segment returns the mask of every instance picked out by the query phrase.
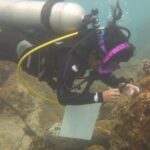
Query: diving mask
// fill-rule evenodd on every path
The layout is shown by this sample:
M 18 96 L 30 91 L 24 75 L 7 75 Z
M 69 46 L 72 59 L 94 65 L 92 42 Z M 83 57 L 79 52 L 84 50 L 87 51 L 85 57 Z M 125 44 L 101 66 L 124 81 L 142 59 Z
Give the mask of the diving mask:
M 111 58 L 115 58 L 115 56 L 119 53 L 123 51 L 127 48 L 129 48 L 129 44 L 126 42 L 121 43 L 112 49 L 108 52 L 107 52 L 106 48 L 104 44 L 106 44 L 101 40 L 100 39 L 100 43 L 99 43 L 101 47 L 101 48 L 105 54 L 104 58 L 103 58 L 101 63 L 99 63 L 101 64 L 97 66 L 96 69 L 100 74 L 106 74 L 110 73 L 115 70 L 119 68 L 120 67 L 119 65 L 119 61 L 111 61 L 115 63 L 111 63 L 109 62 L 113 59 Z

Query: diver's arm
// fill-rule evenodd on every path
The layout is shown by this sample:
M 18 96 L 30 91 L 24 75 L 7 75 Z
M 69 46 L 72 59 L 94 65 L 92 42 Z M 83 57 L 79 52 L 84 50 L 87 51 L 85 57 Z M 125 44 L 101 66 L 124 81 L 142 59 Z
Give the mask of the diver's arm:
M 73 84 L 74 74 L 74 73 L 70 71 L 66 74 L 69 75 L 65 77 L 66 83 L 68 84 L 64 84 L 64 82 L 59 83 L 59 87 L 57 93 L 58 98 L 60 103 L 64 105 L 68 104 L 71 105 L 76 105 L 87 104 L 103 102 L 113 102 L 117 101 L 119 96 L 120 96 L 120 90 L 117 88 L 110 89 L 102 92 L 98 89 L 98 92 L 94 93 L 90 93 L 88 89 L 88 88 L 81 93 L 74 92 L 73 93 L 71 89 Z M 113 87 L 117 86 L 120 82 L 124 82 L 125 80 L 122 78 L 118 79 L 113 76 L 106 76 L 102 78 L 102 76 L 100 79 L 107 84 Z M 91 78 L 93 82 L 94 77 L 93 74 L 91 77 Z M 71 77 L 73 78 L 68 78 Z M 97 79 L 98 79 L 98 78 L 94 78 Z
M 100 103 L 104 102 L 105 103 L 112 102 L 116 102 L 118 99 L 120 95 L 120 90 L 118 88 L 114 88 L 112 89 L 106 90 L 102 92 L 98 89 L 98 92 L 92 93 L 89 92 L 88 88 L 81 93 L 73 92 L 69 89 L 64 86 L 63 83 L 62 83 L 59 89 L 57 94 L 59 101 L 62 105 L 78 105 L 87 104 L 96 103 Z

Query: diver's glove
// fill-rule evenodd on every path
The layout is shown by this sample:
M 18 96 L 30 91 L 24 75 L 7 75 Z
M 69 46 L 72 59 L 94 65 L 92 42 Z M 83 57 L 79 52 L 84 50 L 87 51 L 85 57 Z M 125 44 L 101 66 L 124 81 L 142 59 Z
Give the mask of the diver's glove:
M 140 91 L 139 87 L 134 85 L 130 83 L 121 83 L 121 87 L 120 85 L 121 89 L 120 87 L 121 91 L 122 92 L 126 94 L 130 97 L 140 92 Z

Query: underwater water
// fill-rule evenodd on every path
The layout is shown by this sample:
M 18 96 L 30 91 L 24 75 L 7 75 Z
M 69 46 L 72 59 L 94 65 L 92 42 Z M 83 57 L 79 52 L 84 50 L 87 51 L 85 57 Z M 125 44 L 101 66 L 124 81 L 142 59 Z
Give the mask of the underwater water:
M 145 62 L 145 73 L 142 69 L 140 61 L 146 58 L 150 58 L 150 1 L 148 0 L 139 1 L 135 0 L 120 0 L 120 4 L 123 11 L 123 16 L 117 23 L 130 29 L 131 33 L 131 40 L 136 47 L 136 51 L 135 58 L 138 59 L 135 65 L 132 61 L 127 64 L 127 67 L 118 75 L 123 75 L 126 77 L 132 77 L 136 79 L 138 70 L 140 70 L 141 75 L 134 83 L 140 87 L 141 93 L 132 98 L 122 94 L 118 102 L 116 103 L 102 105 L 101 109 L 99 114 L 99 107 L 98 110 L 99 116 L 94 118 L 97 120 L 91 141 L 68 138 L 64 138 L 57 136 L 59 134 L 66 108 L 60 105 L 54 105 L 51 103 L 43 101 L 38 97 L 32 94 L 24 87 L 23 87 L 18 79 L 17 69 L 17 65 L 9 61 L 0 61 L 0 150 L 76 150 L 150 150 L 150 74 L 150 61 Z M 109 20 L 111 20 L 111 11 L 110 7 L 115 4 L 116 0 L 66 0 L 66 1 L 79 3 L 86 11 L 88 15 L 94 7 L 99 9 L 99 19 L 102 27 L 106 25 Z M 56 93 L 48 87 L 46 83 L 40 82 L 34 77 L 32 75 L 24 74 L 26 80 L 38 90 L 43 92 L 52 99 L 56 100 Z M 74 113 L 71 108 L 71 113 L 69 112 L 70 117 L 74 126 L 79 126 L 80 122 L 87 133 L 86 127 L 88 123 L 93 122 L 92 119 L 94 119 L 93 114 L 94 109 L 91 106 L 88 112 L 86 125 L 82 123 L 85 119 L 84 114 L 80 115 L 83 112 Z M 93 92 L 107 88 L 98 82 L 92 88 Z M 81 121 L 76 122 L 75 117 L 77 117 L 80 116 Z M 77 133 L 75 129 L 72 133 L 73 134 Z M 82 130 L 80 135 L 84 136 Z M 70 127 L 66 126 L 64 127 L 68 128 Z
M 135 45 L 137 49 L 136 56 L 141 57 L 145 57 L 149 56 L 150 58 L 150 43 L 149 45 L 150 37 L 150 1 L 148 0 L 139 1 L 135 0 L 120 0 L 120 4 L 123 11 L 123 16 L 119 22 L 121 26 L 122 25 L 129 28 L 131 31 L 132 40 Z M 110 16 L 110 6 L 114 4 L 117 1 L 115 0 L 71 0 L 66 0 L 69 1 L 76 2 L 80 4 L 84 7 L 87 12 L 90 12 L 92 8 L 95 8 L 99 9 L 99 17 L 101 25 L 104 26 L 111 17 Z

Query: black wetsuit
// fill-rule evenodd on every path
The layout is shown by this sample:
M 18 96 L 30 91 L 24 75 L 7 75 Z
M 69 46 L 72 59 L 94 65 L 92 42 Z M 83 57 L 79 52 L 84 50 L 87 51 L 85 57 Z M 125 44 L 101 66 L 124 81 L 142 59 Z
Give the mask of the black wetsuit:
M 89 84 L 88 84 L 82 92 L 76 92 L 76 88 L 79 88 L 74 81 L 79 78 L 83 76 L 86 70 L 90 69 L 88 65 L 88 55 L 92 50 L 96 50 L 98 47 L 97 40 L 95 32 L 91 32 L 86 38 L 81 38 L 80 36 L 75 38 L 71 39 L 71 42 L 66 40 L 63 44 L 56 43 L 45 48 L 45 50 L 38 53 L 34 54 L 30 57 L 29 56 L 23 65 L 23 69 L 28 72 L 28 73 L 38 77 L 40 81 L 46 81 L 51 87 L 56 88 L 57 92 L 57 96 L 60 103 L 64 105 L 68 104 L 71 105 L 89 104 L 92 103 L 102 102 L 103 100 L 102 94 L 98 88 L 96 93 L 91 93 L 89 90 L 90 85 L 96 80 L 100 80 L 112 87 L 117 87 L 120 82 L 124 82 L 126 80 L 123 78 L 118 79 L 111 74 L 101 75 L 94 71 L 91 71 L 89 76 L 87 78 Z M 16 51 L 17 43 L 23 39 L 24 37 L 19 34 L 15 32 L 8 32 L 10 33 L 0 32 L 0 59 L 11 60 L 17 61 Z M 77 38 L 82 39 L 82 41 L 78 43 Z M 30 47 L 25 53 L 31 49 Z M 46 41 L 49 38 L 45 38 Z

